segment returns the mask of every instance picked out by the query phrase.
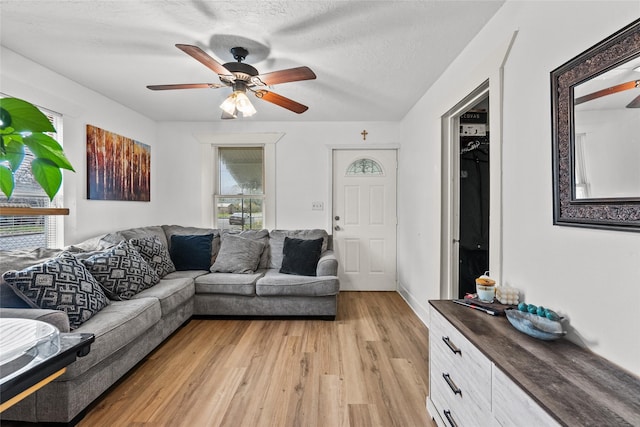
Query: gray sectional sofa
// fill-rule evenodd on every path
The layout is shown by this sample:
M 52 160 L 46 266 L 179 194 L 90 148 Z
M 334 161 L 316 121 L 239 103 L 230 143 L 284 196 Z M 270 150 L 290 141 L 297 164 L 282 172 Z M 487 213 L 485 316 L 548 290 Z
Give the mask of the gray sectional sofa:
M 60 250 L 42 248 L 29 251 L 0 251 L 0 274 L 11 270 L 0 284 L 0 317 L 16 317 L 40 320 L 53 324 L 63 333 L 91 333 L 96 336 L 89 355 L 77 359 L 62 376 L 1 414 L 0 419 L 33 422 L 73 423 L 82 417 L 86 408 L 192 316 L 311 316 L 334 320 L 337 310 L 337 297 L 340 287 L 337 275 L 338 262 L 332 250 L 331 237 L 323 230 L 252 230 L 236 233 L 225 230 L 163 225 L 124 230 L 100 236 Z M 16 271 L 28 272 L 30 267 L 44 265 L 66 257 L 83 263 L 94 278 L 100 278 L 100 270 L 112 261 L 108 256 L 121 253 L 132 244 L 147 261 L 152 271 L 141 274 L 133 292 L 108 282 L 100 283 L 108 299 L 105 306 L 90 314 L 38 308 L 32 302 L 25 304 L 26 294 L 16 290 L 21 276 Z M 144 253 L 144 248 L 135 245 L 159 241 L 166 250 L 163 254 Z M 305 276 L 291 271 L 291 262 L 303 264 Z M 309 262 L 306 256 L 311 246 L 320 257 Z M 130 278 L 138 277 L 139 265 L 125 258 L 126 264 L 137 268 Z M 203 245 L 198 253 L 189 253 L 193 241 Z M 191 264 L 199 257 L 202 264 Z M 157 284 L 144 283 L 149 278 Z M 307 271 L 314 266 L 312 275 Z

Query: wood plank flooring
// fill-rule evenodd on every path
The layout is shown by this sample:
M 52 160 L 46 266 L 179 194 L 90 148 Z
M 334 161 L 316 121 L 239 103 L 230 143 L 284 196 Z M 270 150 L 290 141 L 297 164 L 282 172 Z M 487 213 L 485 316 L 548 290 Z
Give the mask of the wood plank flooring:
M 310 320 L 237 320 L 193 319 L 160 346 L 142 363 L 106 394 L 87 414 L 78 426 L 184 426 L 353 427 L 392 426 L 405 427 L 436 426 L 426 413 L 425 404 L 428 387 L 428 330 L 396 292 L 342 292 L 339 297 L 339 311 L 336 321 Z

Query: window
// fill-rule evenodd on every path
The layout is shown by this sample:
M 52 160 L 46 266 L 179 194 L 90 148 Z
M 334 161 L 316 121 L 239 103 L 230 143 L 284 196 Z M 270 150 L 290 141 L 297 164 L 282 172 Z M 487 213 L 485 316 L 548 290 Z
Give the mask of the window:
M 41 247 L 62 247 L 63 225 L 63 219 L 58 216 L 0 216 L 0 250 L 19 249 Z M 0 205 L 16 207 L 62 207 L 62 187 L 51 202 L 44 191 L 35 180 L 31 173 L 31 162 L 34 157 L 27 147 L 24 161 L 14 175 L 15 179 L 15 187 L 11 199 L 8 200 L 4 194 L 0 192 Z M 39 109 L 47 116 L 57 131 L 57 134 L 48 134 L 62 145 L 62 116 L 54 112 L 41 108 Z
M 360 159 L 355 161 L 347 168 L 346 175 L 348 176 L 361 175 L 365 176 L 378 175 L 383 175 L 383 171 L 381 165 L 374 160 L 370 159 Z
M 217 147 L 217 188 L 215 196 L 215 205 L 214 210 L 218 228 L 243 230 L 264 228 L 264 203 L 265 199 L 264 182 L 264 147 Z

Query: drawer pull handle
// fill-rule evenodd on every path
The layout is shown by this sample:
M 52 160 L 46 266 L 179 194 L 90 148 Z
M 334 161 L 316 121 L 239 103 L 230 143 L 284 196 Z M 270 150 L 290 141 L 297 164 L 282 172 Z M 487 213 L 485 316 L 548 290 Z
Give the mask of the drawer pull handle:
M 451 389 L 454 393 L 454 394 L 458 394 L 462 395 L 462 393 L 461 391 L 456 385 L 450 377 L 450 375 L 448 374 L 443 373 L 442 375 L 447 384 Z
M 448 336 L 443 336 L 442 339 L 449 348 L 454 354 L 460 354 L 461 356 L 461 350 L 451 342 Z
M 457 423 L 454 421 L 451 415 L 451 411 L 447 410 L 444 410 L 443 412 L 445 417 L 449 423 L 451 427 L 458 427 Z

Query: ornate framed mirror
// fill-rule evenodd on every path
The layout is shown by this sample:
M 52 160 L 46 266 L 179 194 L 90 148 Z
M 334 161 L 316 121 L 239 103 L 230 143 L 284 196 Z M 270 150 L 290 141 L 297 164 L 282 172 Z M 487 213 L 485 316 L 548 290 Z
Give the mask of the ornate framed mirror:
M 551 72 L 552 116 L 554 224 L 596 228 L 603 228 L 632 231 L 640 231 L 640 18 Z

